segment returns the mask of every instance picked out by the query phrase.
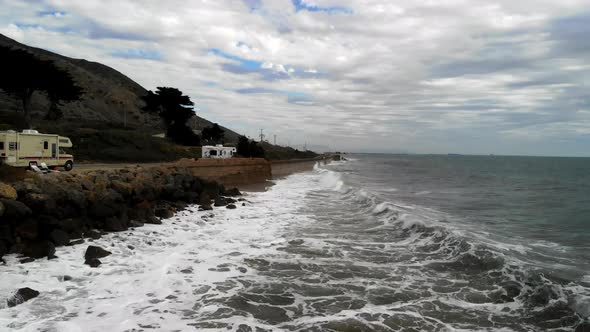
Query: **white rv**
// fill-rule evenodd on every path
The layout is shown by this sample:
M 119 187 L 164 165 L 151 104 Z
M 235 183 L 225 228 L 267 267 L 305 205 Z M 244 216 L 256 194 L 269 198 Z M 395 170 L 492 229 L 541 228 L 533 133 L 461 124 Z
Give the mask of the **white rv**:
M 74 159 L 72 155 L 67 153 L 65 149 L 72 147 L 72 143 L 69 138 L 57 135 L 47 134 L 42 134 L 35 130 L 23 130 L 22 133 L 10 130 L 10 131 L 0 131 L 0 164 L 4 164 L 16 167 L 29 167 L 32 165 L 40 166 L 43 162 L 49 167 L 63 167 L 66 171 L 70 171 L 73 167 Z
M 225 147 L 219 144 L 214 146 L 202 146 L 202 158 L 223 159 L 232 158 L 236 154 L 237 150 L 235 147 Z

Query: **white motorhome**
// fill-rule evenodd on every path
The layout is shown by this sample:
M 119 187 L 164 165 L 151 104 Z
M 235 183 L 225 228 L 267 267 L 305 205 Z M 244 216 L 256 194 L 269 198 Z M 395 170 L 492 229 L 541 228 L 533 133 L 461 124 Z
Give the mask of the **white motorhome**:
M 223 159 L 232 158 L 236 154 L 237 150 L 235 147 L 225 147 L 220 144 L 213 146 L 202 146 L 202 158 Z
M 0 164 L 4 164 L 16 167 L 29 167 L 32 165 L 40 166 L 43 162 L 49 167 L 63 167 L 66 171 L 70 171 L 73 167 L 74 157 L 68 153 L 64 150 L 72 147 L 72 143 L 69 138 L 57 135 L 49 134 L 42 134 L 35 130 L 24 130 L 20 133 L 15 131 L 0 131 Z

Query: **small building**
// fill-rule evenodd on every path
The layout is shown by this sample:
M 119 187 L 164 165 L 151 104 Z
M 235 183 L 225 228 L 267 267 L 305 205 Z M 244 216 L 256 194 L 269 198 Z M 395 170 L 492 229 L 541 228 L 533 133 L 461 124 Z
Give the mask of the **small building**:
M 202 158 L 220 159 L 224 159 L 231 158 L 236 154 L 237 150 L 235 147 L 225 147 L 220 144 L 213 146 L 202 146 Z
M 72 143 L 69 138 L 57 135 L 49 134 L 42 134 L 35 130 L 24 130 L 20 133 L 15 131 L 6 131 L 0 132 L 0 164 L 3 164 L 16 167 L 29 167 L 33 165 L 39 166 L 43 163 L 50 167 L 62 167 L 67 171 L 72 170 L 74 159 L 71 153 L 68 153 L 67 149 L 72 147 Z

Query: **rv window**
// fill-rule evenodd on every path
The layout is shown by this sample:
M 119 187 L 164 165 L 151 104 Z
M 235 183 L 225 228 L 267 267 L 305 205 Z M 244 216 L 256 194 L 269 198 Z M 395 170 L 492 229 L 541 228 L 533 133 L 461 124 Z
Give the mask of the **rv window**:
M 9 150 L 17 150 L 17 143 L 15 142 L 9 142 Z
M 217 150 L 212 150 L 208 153 L 212 156 L 217 156 Z
M 44 141 L 44 148 L 46 151 L 49 147 L 48 141 Z
M 0 142 L 0 150 L 4 150 L 5 149 L 4 144 L 4 142 Z

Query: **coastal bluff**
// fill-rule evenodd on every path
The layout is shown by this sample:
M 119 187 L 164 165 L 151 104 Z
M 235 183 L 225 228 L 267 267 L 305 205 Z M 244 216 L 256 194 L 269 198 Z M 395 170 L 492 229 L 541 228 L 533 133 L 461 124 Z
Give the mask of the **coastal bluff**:
M 151 167 L 133 167 L 72 173 L 61 172 L 33 175 L 15 183 L 0 183 L 0 257 L 9 253 L 22 254 L 25 262 L 34 258 L 54 257 L 55 247 L 80 243 L 86 240 L 99 238 L 103 232 L 118 232 L 147 224 L 160 224 L 162 219 L 169 218 L 190 204 L 197 204 L 204 210 L 212 209 L 212 205 L 236 208 L 237 201 L 231 197 L 240 195 L 238 188 L 226 189 L 225 185 L 244 184 L 248 181 L 268 180 L 270 173 L 270 164 L 264 160 L 250 159 L 236 159 L 223 166 L 214 160 L 183 160 Z

